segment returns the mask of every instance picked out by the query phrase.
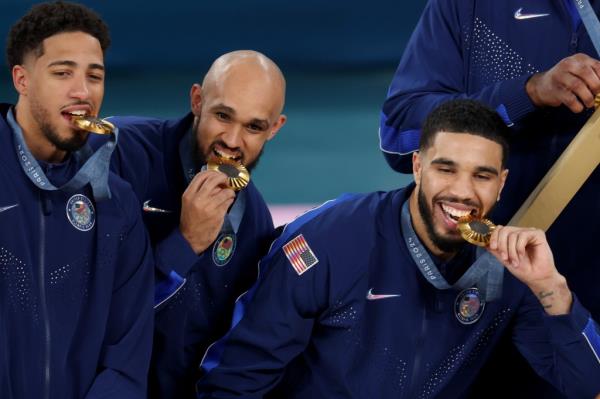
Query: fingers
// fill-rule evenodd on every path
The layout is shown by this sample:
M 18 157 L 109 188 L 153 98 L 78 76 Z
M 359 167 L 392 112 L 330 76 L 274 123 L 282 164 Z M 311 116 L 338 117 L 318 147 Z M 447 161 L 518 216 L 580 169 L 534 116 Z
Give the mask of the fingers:
M 532 76 L 526 85 L 526 89 L 532 100 L 537 106 L 558 106 L 562 104 L 569 108 L 573 113 L 578 113 L 594 106 L 594 98 L 600 91 L 600 61 L 583 54 L 576 54 L 562 60 L 549 70 Z
M 186 190 L 192 193 L 200 192 L 201 191 L 206 194 L 213 192 L 216 188 L 220 187 L 225 188 L 227 185 L 227 176 L 222 173 L 210 170 L 197 173 L 188 186 Z
M 540 231 L 532 228 L 522 228 L 510 226 L 497 226 L 490 238 L 490 249 L 503 263 L 508 264 L 514 267 L 518 267 L 522 262 L 527 261 L 527 246 L 534 244 L 538 241 Z

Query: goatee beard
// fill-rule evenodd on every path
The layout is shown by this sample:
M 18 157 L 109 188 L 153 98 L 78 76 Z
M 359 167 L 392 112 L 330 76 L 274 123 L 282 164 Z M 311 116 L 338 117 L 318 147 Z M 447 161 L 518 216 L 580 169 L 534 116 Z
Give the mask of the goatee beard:
M 69 153 L 77 151 L 86 143 L 89 133 L 87 132 L 77 132 L 73 131 L 73 137 L 66 139 L 62 139 L 58 134 L 55 128 L 48 122 L 50 119 L 48 111 L 39 105 L 36 101 L 32 101 L 31 107 L 31 111 L 33 118 L 39 126 L 41 132 L 46 139 L 59 150 Z
M 448 238 L 441 236 L 435 231 L 432 212 L 421 188 L 423 186 L 419 184 L 418 201 L 418 206 L 419 212 L 426 228 L 428 237 L 435 246 L 444 253 L 450 254 L 458 252 L 464 245 L 464 241 L 460 237 L 456 238 Z
M 192 159 L 197 170 L 200 170 L 201 167 L 207 164 L 207 157 L 201 152 L 200 147 L 198 143 L 198 135 L 199 117 L 194 122 L 192 132 L 192 136 L 190 142 L 192 147 L 190 148 Z M 244 164 L 244 165 L 250 174 L 257 166 L 264 151 L 264 147 L 263 147 L 254 161 L 248 164 Z M 216 143 L 226 148 L 229 148 L 224 142 L 220 141 L 216 141 L 208 148 L 210 152 Z

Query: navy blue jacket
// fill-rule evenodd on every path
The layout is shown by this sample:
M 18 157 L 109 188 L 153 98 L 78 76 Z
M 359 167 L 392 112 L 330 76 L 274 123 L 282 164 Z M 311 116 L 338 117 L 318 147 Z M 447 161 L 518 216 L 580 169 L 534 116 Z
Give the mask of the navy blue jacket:
M 6 122 L 8 106 L 4 104 L 0 106 L 0 207 L 16 205 L 0 212 L 0 372 L 0 397 L 4 399 L 77 398 L 145 398 L 152 337 L 153 314 L 151 289 L 153 285 L 151 250 L 138 207 L 129 185 L 113 174 L 108 177 L 112 199 L 95 202 L 89 185 L 74 193 L 41 191 L 25 175 L 17 158 L 12 131 Z M 85 232 L 68 221 L 66 208 L 70 197 L 80 193 L 91 200 L 95 216 L 93 227 Z M 49 180 L 56 185 L 64 184 L 81 167 L 73 156 L 61 164 L 41 164 Z
M 585 53 L 598 58 L 587 33 L 571 0 L 549 0 L 525 3 L 518 0 L 430 0 L 406 48 L 389 89 L 388 97 L 383 107 L 380 128 L 381 148 L 390 164 L 396 171 L 410 173 L 410 153 L 417 149 L 421 125 L 428 114 L 440 103 L 455 98 L 468 98 L 480 100 L 499 112 L 513 132 L 510 142 L 509 175 L 500 202 L 491 217 L 496 223 L 505 224 L 525 200 L 589 117 L 592 111 L 575 114 L 563 106 L 555 108 L 536 108 L 525 92 L 525 83 L 533 73 L 550 69 L 560 60 L 576 53 Z M 596 320 L 600 320 L 600 258 L 594 255 L 600 234 L 600 167 L 596 169 L 546 233 L 554 254 L 557 268 L 568 280 L 571 288 Z M 518 19 L 513 16 L 520 9 L 521 14 L 548 14 L 537 18 Z M 600 2 L 596 1 L 592 5 L 598 15 Z
M 400 226 L 400 209 L 412 189 L 406 189 L 385 193 L 343 196 L 303 215 L 288 225 L 261 262 L 258 283 L 236 304 L 233 329 L 208 350 L 202 367 L 208 372 L 198 384 L 199 398 L 259 398 L 274 389 L 266 398 L 456 398 L 465 393 L 501 335 L 508 331 L 523 354 L 540 374 L 574 397 L 591 397 L 600 390 L 600 339 L 597 326 L 576 299 L 569 315 L 548 317 L 529 289 L 507 272 L 504 273 L 504 292 L 502 298 L 486 304 L 480 319 L 469 326 L 459 322 L 455 314 L 456 290 L 438 290 L 426 281 L 409 254 Z M 307 246 L 296 245 L 294 254 L 310 267 L 301 273 L 297 272 L 282 249 L 285 244 L 296 240 L 302 234 Z M 465 264 L 455 264 L 447 269 L 464 268 Z
M 150 199 L 149 206 L 170 211 L 170 213 L 144 212 L 144 219 L 155 251 L 157 290 L 162 299 L 171 294 L 160 306 L 156 314 L 154 345 L 149 388 L 151 397 L 164 398 L 193 397 L 198 373 L 198 367 L 208 345 L 223 335 L 228 330 L 235 300 L 256 281 L 258 260 L 267 252 L 273 229 L 271 215 L 262 197 L 252 182 L 245 188 L 246 207 L 237 235 L 236 247 L 230 260 L 223 267 L 214 263 L 214 244 L 198 257 L 183 237 L 179 229 L 181 197 L 187 185 L 179 152 L 180 142 L 191 129 L 194 115 L 190 114 L 179 120 L 164 120 L 134 117 L 117 117 L 110 120 L 120 128 L 119 144 L 113 156 L 111 168 L 132 185 L 141 205 Z M 174 275 L 179 281 L 172 281 Z

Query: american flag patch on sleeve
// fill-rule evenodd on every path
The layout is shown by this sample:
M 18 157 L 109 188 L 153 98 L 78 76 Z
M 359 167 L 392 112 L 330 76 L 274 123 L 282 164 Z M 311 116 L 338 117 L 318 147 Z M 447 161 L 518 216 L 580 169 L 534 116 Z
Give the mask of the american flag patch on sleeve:
M 302 233 L 283 246 L 283 251 L 298 275 L 302 274 L 314 265 L 318 263 L 318 260 L 304 238 Z

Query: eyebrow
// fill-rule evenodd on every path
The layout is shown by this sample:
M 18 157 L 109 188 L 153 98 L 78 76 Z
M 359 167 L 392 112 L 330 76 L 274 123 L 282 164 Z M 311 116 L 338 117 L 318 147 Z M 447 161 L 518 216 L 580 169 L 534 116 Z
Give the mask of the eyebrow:
M 433 160 L 432 159 L 431 164 L 442 165 L 454 167 L 458 166 L 456 162 L 450 159 L 446 158 L 437 158 Z M 478 173 L 489 173 L 493 175 L 498 176 L 499 175 L 499 171 L 495 168 L 490 166 L 479 166 L 475 168 L 475 172 Z
M 77 63 L 73 61 L 67 60 L 58 60 L 60 61 L 55 61 L 48 64 L 48 67 L 59 66 L 63 66 L 76 67 Z M 88 65 L 89 70 L 90 69 L 96 69 L 104 71 L 105 67 L 104 66 L 100 64 L 93 63 Z

